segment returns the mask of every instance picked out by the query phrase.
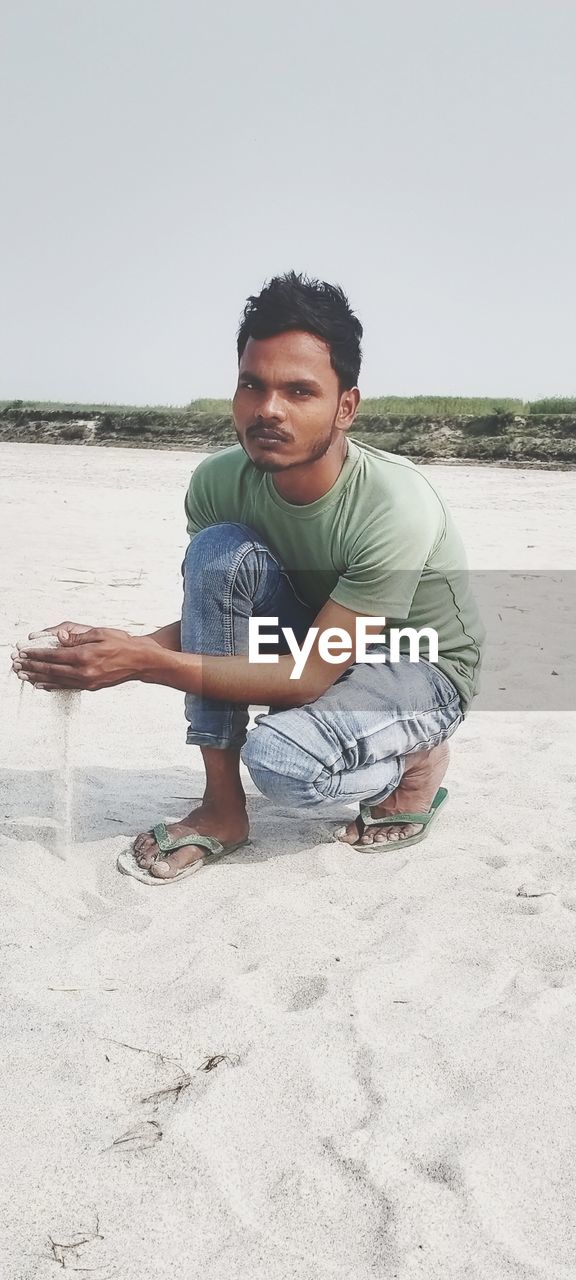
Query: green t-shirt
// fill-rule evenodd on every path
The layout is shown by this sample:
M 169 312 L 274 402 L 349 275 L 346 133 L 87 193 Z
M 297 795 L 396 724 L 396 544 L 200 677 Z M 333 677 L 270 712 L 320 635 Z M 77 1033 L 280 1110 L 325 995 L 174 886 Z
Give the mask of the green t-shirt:
M 192 475 L 185 502 L 189 536 L 217 522 L 239 522 L 249 525 L 261 536 L 287 570 L 298 596 L 318 612 L 329 598 L 364 616 L 386 616 L 386 627 L 433 627 L 438 634 L 438 665 L 459 691 L 464 716 L 477 692 L 485 632 L 471 592 L 465 549 L 445 502 L 428 478 L 409 459 L 348 439 L 348 455 L 334 485 L 323 497 L 302 506 L 287 502 L 276 491 L 271 473 L 258 472 L 239 444 L 223 450 L 202 461 Z M 409 652 L 408 637 L 400 640 L 400 652 Z M 429 652 L 424 641 L 419 651 L 425 658 Z

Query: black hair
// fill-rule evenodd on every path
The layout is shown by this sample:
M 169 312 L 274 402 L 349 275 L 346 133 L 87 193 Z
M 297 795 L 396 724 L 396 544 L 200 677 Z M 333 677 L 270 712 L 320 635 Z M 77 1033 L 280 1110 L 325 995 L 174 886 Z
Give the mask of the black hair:
M 364 329 L 351 309 L 347 297 L 339 286 L 291 272 L 273 278 L 265 284 L 260 294 L 248 297 L 238 332 L 237 341 L 238 359 L 240 360 L 249 338 L 259 340 L 297 329 L 321 338 L 329 346 L 331 365 L 338 377 L 341 391 L 357 386 L 362 356 L 360 342 Z

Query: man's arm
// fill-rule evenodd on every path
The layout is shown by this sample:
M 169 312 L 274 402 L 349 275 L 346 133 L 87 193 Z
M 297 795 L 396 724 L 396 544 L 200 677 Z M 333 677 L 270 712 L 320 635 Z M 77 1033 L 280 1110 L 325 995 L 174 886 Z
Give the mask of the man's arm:
M 147 655 L 147 666 L 138 677 L 145 682 L 163 684 L 176 689 L 219 700 L 253 704 L 291 707 L 316 701 L 355 660 L 355 640 L 356 618 L 363 616 L 329 600 L 312 624 L 317 633 L 299 679 L 290 679 L 296 663 L 293 656 L 281 656 L 272 664 L 255 663 L 243 656 L 216 656 L 167 651 L 167 646 L 157 654 Z M 338 652 L 338 637 L 332 637 L 331 651 L 339 658 L 338 662 L 327 661 L 322 652 L 322 635 L 337 628 L 350 635 L 351 644 L 348 653 L 345 645 L 340 645 L 342 652 Z M 381 622 L 374 630 L 374 639 L 382 626 Z
M 70 638 L 59 650 L 39 651 L 27 655 L 23 644 L 18 661 L 19 673 L 45 689 L 82 689 L 93 691 L 133 680 L 159 684 L 219 700 L 253 704 L 291 707 L 316 701 L 356 659 L 355 648 L 356 619 L 362 615 L 330 600 L 319 613 L 308 635 L 298 678 L 290 678 L 295 668 L 295 656 L 281 656 L 271 665 L 250 661 L 248 656 L 219 656 L 185 653 L 176 648 L 178 623 L 174 623 L 151 635 L 135 637 L 122 630 L 107 628 L 90 628 Z M 374 629 L 374 637 L 385 623 L 380 619 Z M 344 636 L 334 635 L 334 629 L 340 629 Z M 339 661 L 328 661 L 327 652 Z M 159 634 L 164 637 L 163 645 L 156 638 Z M 329 651 L 325 647 L 331 631 Z M 166 638 L 175 646 L 168 648 Z
M 181 651 L 181 620 L 167 625 L 159 629 L 152 633 L 146 633 L 143 638 L 152 639 L 165 649 L 178 652 Z

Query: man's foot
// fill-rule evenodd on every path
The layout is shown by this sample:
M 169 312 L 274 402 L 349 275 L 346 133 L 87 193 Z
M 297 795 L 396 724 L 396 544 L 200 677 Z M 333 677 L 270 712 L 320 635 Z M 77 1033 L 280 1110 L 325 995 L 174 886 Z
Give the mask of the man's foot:
M 400 784 L 396 790 L 378 805 L 371 806 L 370 813 L 373 818 L 402 813 L 428 812 L 433 799 L 446 772 L 449 761 L 449 744 L 445 742 L 430 750 L 411 753 L 405 758 L 405 770 Z M 343 842 L 362 845 L 392 843 L 400 842 L 422 831 L 422 824 L 400 824 L 388 827 L 371 826 L 360 838 L 357 821 L 355 820 L 346 826 L 339 829 L 335 834 Z
M 180 821 L 166 827 L 170 839 L 176 839 L 194 832 L 204 835 L 215 836 L 224 846 L 234 844 L 245 839 L 249 831 L 248 817 L 244 808 L 240 808 L 224 813 L 205 802 Z M 156 840 L 150 833 L 141 833 L 134 842 L 133 847 L 135 858 L 139 866 L 149 871 L 151 875 L 161 879 L 173 878 L 181 869 L 206 856 L 206 849 L 196 845 L 187 845 L 155 861 L 158 851 Z

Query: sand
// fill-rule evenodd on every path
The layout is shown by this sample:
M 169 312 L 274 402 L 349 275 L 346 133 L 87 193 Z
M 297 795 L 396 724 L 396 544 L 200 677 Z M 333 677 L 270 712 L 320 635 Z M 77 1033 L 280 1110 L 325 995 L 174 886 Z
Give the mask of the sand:
M 0 1238 L 3 1274 L 13 1280 L 48 1280 L 66 1270 L 107 1280 L 318 1280 L 574 1280 L 576 1271 L 574 1016 L 576 1011 L 576 805 L 574 799 L 575 710 L 515 707 L 476 709 L 452 740 L 448 806 L 429 840 L 407 851 L 359 852 L 328 841 L 329 831 L 346 809 L 311 818 L 267 805 L 247 778 L 255 844 L 174 887 L 156 892 L 116 872 L 115 858 L 130 838 L 162 817 L 181 817 L 203 788 L 199 752 L 185 745 L 182 694 L 137 683 L 84 696 L 74 736 L 76 795 L 74 842 L 66 862 L 54 856 L 52 771 L 59 755 L 49 694 L 27 690 L 19 721 L 17 678 L 5 675 L 1 753 L 2 1152 Z M 5 672 L 15 638 L 67 619 L 143 632 L 176 619 L 181 604 L 180 566 L 186 543 L 182 497 L 199 454 L 5 443 L 0 449 L 3 597 L 0 645 Z M 552 571 L 576 568 L 576 474 L 453 466 L 424 468 L 447 495 L 477 570 L 551 570 L 550 607 L 541 614 L 542 626 L 554 611 Z M 521 695 L 522 675 L 496 635 L 491 663 L 497 682 Z M 566 634 L 560 642 L 566 668 L 573 662 Z
M 73 853 L 74 770 L 73 753 L 73 734 L 74 724 L 80 710 L 82 695 L 80 691 L 58 691 L 52 688 L 50 701 L 51 713 L 51 735 L 54 748 L 52 814 L 54 833 L 52 847 L 57 857 L 65 859 Z M 41 650 L 60 649 L 60 642 L 57 635 L 40 633 L 19 637 L 18 646 L 30 653 Z M 18 700 L 17 723 L 18 727 L 23 713 L 34 715 L 34 705 L 24 705 L 24 699 L 30 697 L 31 691 L 28 683 L 22 680 Z

